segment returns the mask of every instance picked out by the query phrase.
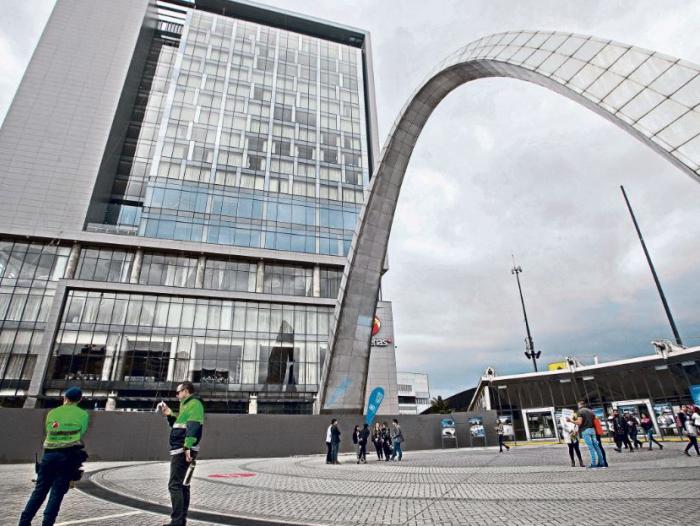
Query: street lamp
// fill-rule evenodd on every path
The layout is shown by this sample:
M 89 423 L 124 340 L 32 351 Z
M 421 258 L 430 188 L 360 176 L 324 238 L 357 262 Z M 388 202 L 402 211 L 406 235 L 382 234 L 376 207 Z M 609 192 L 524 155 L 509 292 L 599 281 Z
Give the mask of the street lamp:
M 513 258 L 514 265 L 510 272 L 515 275 L 522 305 L 527 335 L 525 342 L 526 350 L 524 354 L 528 359 L 532 359 L 533 363 L 534 371 L 537 372 L 537 359 L 540 357 L 541 351 L 534 351 L 534 343 L 531 334 L 528 321 L 521 287 L 519 279 L 519 274 L 523 272 L 521 266 L 516 266 Z

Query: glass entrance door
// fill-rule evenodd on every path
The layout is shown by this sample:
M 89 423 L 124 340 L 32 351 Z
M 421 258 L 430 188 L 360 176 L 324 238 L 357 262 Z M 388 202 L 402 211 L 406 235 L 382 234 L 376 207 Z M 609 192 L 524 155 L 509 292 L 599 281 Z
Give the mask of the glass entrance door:
M 528 440 L 545 439 L 553 439 L 557 438 L 554 417 L 554 408 L 539 408 L 533 409 L 523 410 L 523 419 L 525 423 L 526 433 Z

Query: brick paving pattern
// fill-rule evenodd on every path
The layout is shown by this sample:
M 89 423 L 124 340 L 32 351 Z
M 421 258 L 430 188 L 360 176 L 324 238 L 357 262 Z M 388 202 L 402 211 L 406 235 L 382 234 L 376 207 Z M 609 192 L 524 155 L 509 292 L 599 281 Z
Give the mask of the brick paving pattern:
M 493 448 L 407 452 L 402 462 L 377 462 L 375 456 L 365 465 L 357 465 L 349 454 L 341 456 L 341 466 L 326 465 L 322 456 L 269 459 L 200 460 L 192 484 L 192 508 L 225 516 L 274 521 L 287 524 L 372 525 L 562 524 L 568 522 L 584 525 L 629 524 L 685 524 L 689 517 L 700 517 L 700 458 L 681 455 L 684 444 L 668 444 L 663 451 L 638 450 L 633 453 L 617 453 L 608 447 L 609 469 L 571 468 L 565 446 L 514 447 L 509 454 Z M 168 505 L 169 499 L 167 489 L 168 463 L 102 463 L 89 465 L 92 481 L 103 488 L 141 501 Z M 70 491 L 58 520 L 64 524 L 135 525 L 161 525 L 168 517 L 93 498 L 78 490 Z M 31 488 L 31 465 L 0 466 L 0 524 L 14 524 Z M 210 477 L 211 475 L 254 474 L 235 478 Z M 190 521 L 192 525 L 213 524 Z

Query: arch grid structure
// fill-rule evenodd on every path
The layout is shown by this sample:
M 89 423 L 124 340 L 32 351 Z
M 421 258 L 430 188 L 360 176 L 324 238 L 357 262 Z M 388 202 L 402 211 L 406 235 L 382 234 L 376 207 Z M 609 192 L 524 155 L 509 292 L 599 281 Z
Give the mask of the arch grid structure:
M 318 403 L 322 412 L 345 413 L 362 413 L 370 349 L 371 329 L 390 232 L 402 183 L 411 154 L 424 125 L 439 102 L 456 87 L 473 80 L 490 77 L 508 77 L 535 83 L 570 98 L 609 120 L 649 146 L 700 183 L 700 66 L 666 55 L 616 42 L 583 35 L 546 31 L 518 31 L 490 35 L 470 43 L 444 59 L 409 98 L 393 125 L 366 193 L 341 286 Z

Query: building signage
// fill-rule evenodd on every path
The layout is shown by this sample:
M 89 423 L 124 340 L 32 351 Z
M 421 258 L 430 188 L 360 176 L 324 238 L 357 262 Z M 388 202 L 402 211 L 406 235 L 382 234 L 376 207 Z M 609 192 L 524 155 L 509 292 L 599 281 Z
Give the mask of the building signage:
M 392 342 L 393 341 L 389 338 L 373 338 L 371 342 L 372 346 L 379 347 L 385 347 L 389 346 Z

